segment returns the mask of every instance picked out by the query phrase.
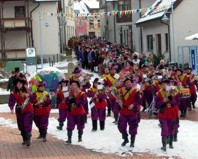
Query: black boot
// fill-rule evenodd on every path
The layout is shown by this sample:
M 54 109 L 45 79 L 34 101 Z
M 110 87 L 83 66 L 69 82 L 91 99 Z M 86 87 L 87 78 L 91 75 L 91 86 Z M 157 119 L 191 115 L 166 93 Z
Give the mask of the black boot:
M 181 110 L 181 114 L 180 117 L 184 117 L 184 110 Z
M 126 134 L 122 134 L 122 138 L 124 139 L 123 143 L 121 145 L 123 148 L 128 142 L 129 144 L 128 135 Z
M 72 142 L 71 140 L 72 136 L 72 130 L 68 130 L 68 140 L 66 142 L 67 144 L 71 144 Z
M 142 112 L 145 112 L 146 108 L 147 110 L 146 103 L 144 101 L 142 104 L 143 108 Z
M 177 131 L 174 135 L 173 140 L 175 142 L 177 142 Z
M 39 137 L 38 135 L 37 139 L 41 139 L 43 137 L 42 134 L 42 130 L 39 129 Z
M 25 142 L 26 146 L 30 146 L 31 142 L 30 143 L 31 137 L 31 133 L 29 132 L 30 133 L 25 133 L 26 144 Z
M 195 109 L 195 103 L 192 103 L 193 109 Z
M 167 137 L 166 143 L 167 141 L 167 144 L 169 144 L 170 138 L 169 134 Z
M 97 120 L 92 120 L 92 130 L 93 132 L 97 131 Z
M 186 117 L 186 114 L 187 110 L 184 110 L 183 113 L 183 117 Z
M 84 117 L 85 123 L 87 123 L 87 117 L 86 113 Z
M 112 108 L 108 107 L 107 112 L 107 117 L 110 117 L 111 115 L 111 109 Z
M 47 132 L 47 130 L 42 130 L 43 143 L 44 142 L 48 141 L 47 140 L 46 138 Z
M 100 121 L 100 130 L 104 130 L 105 128 L 105 121 Z
M 78 133 L 78 142 L 82 142 L 82 138 L 83 130 L 79 130 Z
M 118 123 L 118 115 L 117 114 L 115 115 L 114 116 L 115 121 L 113 123 L 117 125 Z
M 166 151 L 167 138 L 168 137 L 162 137 L 162 146 L 161 150 Z
M 57 126 L 58 131 L 59 130 L 63 130 L 62 129 L 64 125 L 64 122 L 59 122 L 59 126 Z
M 134 147 L 135 139 L 135 135 L 131 135 L 131 142 L 130 147 Z
M 21 135 L 23 140 L 22 145 L 25 145 L 26 143 L 25 133 L 23 132 L 21 132 Z
M 173 149 L 173 136 L 170 136 L 169 141 L 169 148 Z

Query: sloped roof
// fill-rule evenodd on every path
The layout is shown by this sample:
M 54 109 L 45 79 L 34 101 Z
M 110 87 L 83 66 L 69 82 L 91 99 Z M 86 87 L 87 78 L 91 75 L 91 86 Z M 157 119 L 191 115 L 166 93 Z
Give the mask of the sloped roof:
M 99 1 L 95 0 L 82 0 L 82 2 L 84 2 L 89 8 L 90 9 L 99 9 Z
M 84 13 L 89 13 L 89 11 L 87 7 L 84 2 L 80 1 L 79 3 L 79 1 L 75 1 L 74 4 L 74 10 L 78 10 L 80 14 L 81 12 L 81 14 Z
M 171 8 L 171 3 L 174 2 L 175 4 L 176 0 L 156 0 L 150 8 L 152 9 L 147 8 L 149 9 L 145 12 L 145 14 L 135 23 L 138 24 L 139 24 L 147 22 L 153 20 L 162 18 L 163 16 L 166 12 L 168 10 Z

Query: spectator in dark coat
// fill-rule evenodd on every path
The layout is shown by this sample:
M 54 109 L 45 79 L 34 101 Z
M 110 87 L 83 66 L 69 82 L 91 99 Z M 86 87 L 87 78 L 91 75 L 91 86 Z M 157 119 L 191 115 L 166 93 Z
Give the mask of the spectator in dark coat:
M 15 71 L 12 71 L 11 74 L 11 76 L 8 81 L 7 90 L 8 91 L 12 92 L 14 89 L 14 85 L 15 75 Z

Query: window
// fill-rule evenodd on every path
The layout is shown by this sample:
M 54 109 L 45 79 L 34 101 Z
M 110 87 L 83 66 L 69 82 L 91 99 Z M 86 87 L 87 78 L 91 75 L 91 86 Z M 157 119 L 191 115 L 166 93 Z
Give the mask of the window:
M 147 35 L 147 47 L 148 51 L 153 51 L 153 36 L 151 35 Z
M 25 7 L 23 6 L 15 6 L 15 15 L 16 19 L 18 17 L 25 17 Z
M 169 49 L 169 37 L 167 32 L 165 35 L 165 43 L 166 51 L 170 50 Z

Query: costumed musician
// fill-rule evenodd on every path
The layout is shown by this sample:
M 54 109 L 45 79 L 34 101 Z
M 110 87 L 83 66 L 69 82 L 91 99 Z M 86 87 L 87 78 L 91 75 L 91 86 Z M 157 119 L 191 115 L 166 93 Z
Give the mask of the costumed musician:
M 65 100 L 65 98 L 69 96 L 69 81 L 64 79 L 62 79 L 59 83 L 59 89 L 57 91 L 56 96 L 57 98 L 56 103 L 59 110 L 59 116 L 58 120 L 59 122 L 59 126 L 57 126 L 58 131 L 59 130 L 63 130 L 62 129 L 64 125 L 64 123 L 67 117 L 68 111 L 68 106 Z
M 10 108 L 12 114 L 14 114 L 14 106 L 15 108 L 16 115 L 18 128 L 21 132 L 21 135 L 23 139 L 22 145 L 30 146 L 30 142 L 32 129 L 33 117 L 33 106 L 31 102 L 32 98 L 32 95 L 30 94 L 25 86 L 26 82 L 25 80 L 19 77 L 14 82 L 14 89 L 12 93 L 10 94 L 9 98 L 9 102 L 8 104 Z

